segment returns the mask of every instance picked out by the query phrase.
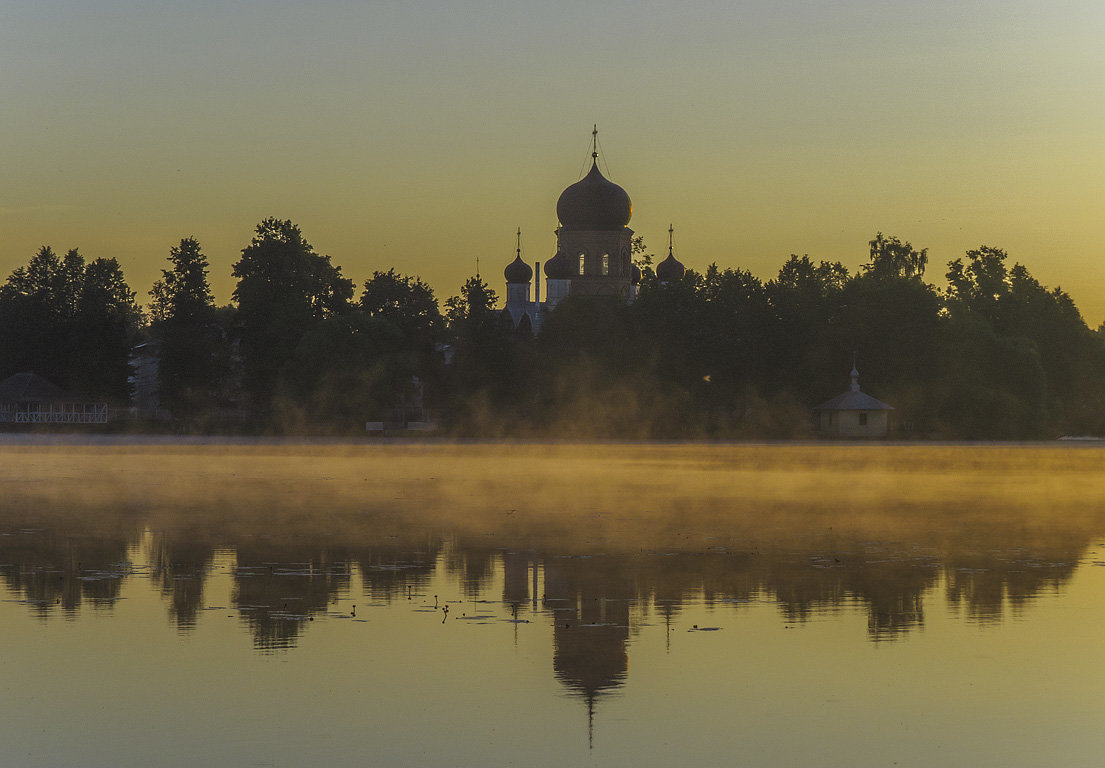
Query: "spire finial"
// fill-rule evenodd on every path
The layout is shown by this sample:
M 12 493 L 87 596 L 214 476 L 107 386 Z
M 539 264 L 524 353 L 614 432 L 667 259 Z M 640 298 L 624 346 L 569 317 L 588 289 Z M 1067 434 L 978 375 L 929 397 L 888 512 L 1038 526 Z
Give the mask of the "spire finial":
M 851 372 L 850 371 L 851 384 L 850 391 L 859 393 L 860 389 L 858 381 L 859 375 L 856 365 L 856 352 L 853 350 L 853 364 Z
M 516 255 L 520 260 L 520 237 L 521 231 L 519 226 L 517 232 Z
M 669 256 L 673 256 L 673 225 L 669 223 Z
M 597 161 L 597 124 L 598 123 L 594 124 L 592 135 L 593 135 L 593 145 L 592 158 Z
M 588 692 L 587 698 L 588 706 L 588 735 L 589 749 L 593 749 L 594 716 L 595 703 L 594 701 L 595 697 L 594 692 Z

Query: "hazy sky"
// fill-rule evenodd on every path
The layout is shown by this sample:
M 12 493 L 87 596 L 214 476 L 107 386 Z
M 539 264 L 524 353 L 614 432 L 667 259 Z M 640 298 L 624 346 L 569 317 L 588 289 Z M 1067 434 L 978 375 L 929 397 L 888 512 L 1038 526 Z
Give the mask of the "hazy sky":
M 229 272 L 262 217 L 290 218 L 359 285 L 375 269 L 394 268 L 426 278 L 444 300 L 480 265 L 483 276 L 502 294 L 502 269 L 513 257 L 515 228 L 521 227 L 526 260 L 545 260 L 553 254 L 556 196 L 585 171 L 593 122 L 613 180 L 625 187 L 635 203 L 631 226 L 659 253 L 673 223 L 680 260 L 699 270 L 714 261 L 770 278 L 792 251 L 856 267 L 866 259 L 866 242 L 879 230 L 930 249 L 930 278 L 941 282 L 946 262 L 981 244 L 1003 247 L 1046 285 L 1068 289 L 1093 327 L 1105 320 L 1105 8 L 1101 0 L 919 0 L 615 2 L 256 1 L 0 0 L 0 280 L 45 242 L 60 251 L 76 246 L 88 257 L 116 256 L 142 301 L 179 238 L 195 235 L 210 258 L 217 299 L 226 302 L 234 286 Z

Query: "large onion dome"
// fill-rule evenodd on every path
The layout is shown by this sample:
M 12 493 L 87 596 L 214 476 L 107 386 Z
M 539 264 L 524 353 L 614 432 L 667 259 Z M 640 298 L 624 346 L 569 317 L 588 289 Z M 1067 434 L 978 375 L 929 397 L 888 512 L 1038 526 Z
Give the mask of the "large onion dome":
M 557 216 L 564 229 L 589 231 L 600 230 L 620 230 L 630 222 L 632 211 L 631 200 L 624 189 L 605 178 L 598 169 L 597 160 L 594 160 L 591 170 L 583 179 L 564 190 L 557 202 Z
M 544 272 L 547 279 L 570 279 L 573 277 L 572 266 L 568 258 L 562 250 L 558 250 L 554 257 L 545 262 L 544 268 Z
M 529 283 L 533 275 L 533 269 L 517 255 L 515 259 L 504 269 L 504 276 L 507 283 Z
M 655 272 L 657 278 L 661 283 L 674 282 L 680 280 L 685 273 L 685 266 L 675 258 L 669 250 L 669 255 L 657 265 Z

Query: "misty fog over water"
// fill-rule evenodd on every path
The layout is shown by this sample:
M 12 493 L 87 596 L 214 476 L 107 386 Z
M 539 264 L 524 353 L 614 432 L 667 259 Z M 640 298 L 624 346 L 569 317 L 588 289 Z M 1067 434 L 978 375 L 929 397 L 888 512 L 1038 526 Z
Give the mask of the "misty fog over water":
M 335 443 L 22 440 L 0 444 L 0 608 L 10 669 L 0 724 L 0 762 L 6 765 L 387 764 L 645 765 L 666 762 L 855 765 L 1093 765 L 1102 751 L 1099 646 L 1105 635 L 1105 451 L 1094 445 L 785 445 L 490 443 Z

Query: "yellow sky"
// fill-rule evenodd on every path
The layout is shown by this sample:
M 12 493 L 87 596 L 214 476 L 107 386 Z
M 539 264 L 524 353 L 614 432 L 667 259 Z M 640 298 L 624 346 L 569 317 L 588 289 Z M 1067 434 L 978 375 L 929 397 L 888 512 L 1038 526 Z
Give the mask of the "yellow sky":
M 444 299 L 480 264 L 482 274 L 502 293 L 501 269 L 513 258 L 515 228 L 522 227 L 524 256 L 531 262 L 552 256 L 556 197 L 585 170 L 592 122 L 597 122 L 609 174 L 634 200 L 633 228 L 658 252 L 672 223 L 680 260 L 699 270 L 714 261 L 770 278 L 792 251 L 856 267 L 865 260 L 866 242 L 879 230 L 930 249 L 930 278 L 940 283 L 947 261 L 980 244 L 1002 246 L 1044 284 L 1068 289 L 1093 327 L 1105 320 L 1105 151 L 1105 6 L 1095 0 L 943 2 L 707 2 L 521 3 L 279 2 L 42 2 L 0 2 L 0 272 L 5 276 L 43 244 L 118 259 L 142 299 L 182 236 L 197 236 L 210 260 L 217 299 L 227 301 L 234 286 L 229 272 L 259 219 L 269 216 L 294 219 L 311 242 L 358 282 L 388 266 L 424 277 Z

